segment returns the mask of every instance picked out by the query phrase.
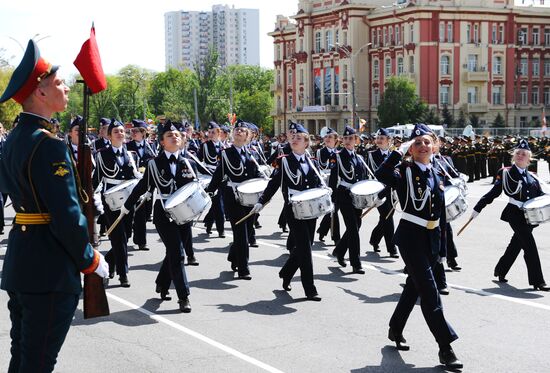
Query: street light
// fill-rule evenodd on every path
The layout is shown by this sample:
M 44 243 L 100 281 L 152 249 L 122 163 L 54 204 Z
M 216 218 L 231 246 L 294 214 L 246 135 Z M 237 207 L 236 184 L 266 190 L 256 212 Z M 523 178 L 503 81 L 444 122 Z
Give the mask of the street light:
M 362 53 L 363 49 L 371 45 L 373 43 L 369 42 L 360 47 L 356 52 L 350 53 L 346 46 L 342 46 L 338 43 L 334 43 L 339 49 L 343 50 L 346 55 L 350 60 L 350 65 L 352 80 L 352 103 L 351 118 L 354 128 L 358 129 L 358 123 L 356 119 L 356 105 L 355 82 L 355 59 L 359 53 Z

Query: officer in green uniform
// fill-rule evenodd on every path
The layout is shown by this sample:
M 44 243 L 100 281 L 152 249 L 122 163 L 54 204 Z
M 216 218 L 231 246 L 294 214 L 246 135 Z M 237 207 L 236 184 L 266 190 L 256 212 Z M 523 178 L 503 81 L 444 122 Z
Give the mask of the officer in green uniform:
M 75 178 L 75 172 L 66 144 L 51 133 L 50 116 L 66 109 L 69 89 L 57 75 L 57 66 L 53 66 L 41 57 L 35 41 L 30 40 L 20 65 L 16 68 L 6 89 L 0 99 L 0 103 L 12 98 L 23 107 L 19 123 L 5 142 L 0 163 L 0 192 L 9 194 L 16 212 L 15 221 L 9 234 L 0 287 L 9 293 L 8 307 L 11 321 L 11 360 L 7 372 L 53 372 L 57 357 L 70 326 L 81 292 L 81 272 L 86 274 L 95 272 L 105 278 L 108 274 L 108 268 L 102 255 L 89 244 L 86 219 L 81 211 Z

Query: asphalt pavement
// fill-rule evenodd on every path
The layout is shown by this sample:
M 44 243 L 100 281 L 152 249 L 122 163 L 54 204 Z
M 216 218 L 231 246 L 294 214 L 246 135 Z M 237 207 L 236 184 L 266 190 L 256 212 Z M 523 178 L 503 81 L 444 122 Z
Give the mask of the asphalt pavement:
M 284 291 L 277 273 L 287 258 L 285 243 L 287 235 L 279 230 L 276 222 L 282 206 L 282 198 L 279 192 L 261 213 L 260 221 L 263 227 L 257 231 L 259 247 L 250 249 L 251 281 L 236 279 L 226 258 L 232 237 L 229 223 L 226 223 L 227 238 L 220 239 L 215 232 L 208 237 L 201 222 L 194 227 L 194 245 L 199 267 L 185 267 L 190 281 L 192 313 L 179 313 L 175 292 L 171 289 L 172 301 L 161 301 L 155 291 L 155 277 L 163 258 L 165 249 L 152 223 L 148 223 L 148 252 L 135 250 L 130 239 L 129 254 L 131 288 L 120 288 L 115 278 L 107 290 L 111 311 L 110 317 L 83 320 L 80 303 L 72 326 L 58 358 L 56 372 L 338 372 L 444 372 L 437 358 L 438 347 L 424 320 L 419 306 L 415 307 L 404 333 L 412 350 L 399 353 L 387 338 L 388 322 L 401 292 L 405 279 L 402 260 L 390 258 L 382 241 L 380 254 L 374 253 L 367 240 L 379 216 L 375 210 L 364 218 L 360 234 L 362 262 L 367 274 L 352 274 L 350 266 L 342 269 L 330 254 L 333 248 L 330 239 L 323 244 L 316 241 L 313 250 L 316 287 L 323 299 L 319 302 L 307 302 L 297 272 L 291 292 Z M 459 252 L 458 262 L 463 268 L 460 272 L 446 271 L 451 294 L 443 297 L 445 316 L 460 337 L 452 346 L 464 365 L 463 372 L 550 372 L 547 359 L 550 342 L 550 293 L 533 291 L 528 283 L 525 263 L 520 255 L 507 277 L 508 284 L 498 283 L 492 275 L 496 263 L 512 236 L 511 228 L 499 218 L 508 199 L 501 196 L 485 209 L 455 241 Z M 9 318 L 6 292 L 0 291 L 0 371 L 6 371 L 10 357 Z M 544 224 L 535 229 L 534 233 L 546 279 L 550 284 L 550 225 Z M 490 178 L 468 184 L 468 212 L 452 223 L 455 233 L 467 220 L 476 201 L 491 188 Z M 0 237 L 0 262 L 3 262 L 13 211 L 7 208 L 5 234 Z M 548 163 L 539 162 L 540 178 L 549 181 Z M 110 248 L 104 236 L 99 249 L 104 253 Z

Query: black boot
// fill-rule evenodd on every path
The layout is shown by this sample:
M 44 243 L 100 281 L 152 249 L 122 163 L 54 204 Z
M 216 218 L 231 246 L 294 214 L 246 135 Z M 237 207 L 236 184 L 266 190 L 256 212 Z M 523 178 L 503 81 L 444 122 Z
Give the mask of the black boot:
M 190 298 L 186 297 L 182 299 L 180 299 L 178 300 L 179 308 L 181 312 L 185 313 L 189 313 L 191 312 L 191 308 L 190 304 L 189 299 Z
M 403 351 L 407 351 L 411 348 L 406 343 L 406 341 L 402 334 L 397 334 L 393 331 L 391 327 L 390 328 L 388 332 L 388 337 L 390 341 L 395 342 L 396 346 L 397 349 Z
M 454 352 L 450 346 L 446 346 L 444 347 L 440 347 L 439 354 L 439 359 L 441 364 L 445 365 L 446 368 L 451 369 L 462 369 L 463 365 L 461 361 L 457 359 L 457 358 Z

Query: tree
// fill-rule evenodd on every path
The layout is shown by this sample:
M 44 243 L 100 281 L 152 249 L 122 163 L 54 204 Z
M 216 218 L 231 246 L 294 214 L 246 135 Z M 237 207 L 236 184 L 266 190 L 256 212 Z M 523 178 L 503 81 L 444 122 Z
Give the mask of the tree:
M 440 117 L 435 108 L 431 108 L 430 110 L 426 112 L 424 116 L 422 121 L 427 124 L 432 124 L 439 125 L 441 121 Z
M 443 108 L 442 113 L 442 118 L 443 124 L 450 128 L 454 127 L 455 123 L 454 124 L 454 119 L 450 111 L 449 110 L 447 105 L 446 104 Z
M 466 119 L 465 114 L 463 109 L 460 109 L 459 114 L 459 116 L 456 122 L 456 127 L 459 128 L 464 128 L 466 125 Z
M 479 122 L 479 116 L 473 113 L 472 112 L 469 116 L 469 121 L 470 125 L 474 128 L 478 128 L 480 123 Z
M 500 113 L 497 113 L 497 115 L 493 123 L 493 127 L 498 128 L 503 128 L 506 126 L 505 121 L 503 117 Z
M 201 123 L 205 123 L 210 120 L 215 119 L 215 111 L 209 101 L 216 79 L 217 73 L 218 55 L 217 51 L 210 47 L 207 56 L 202 60 L 197 60 L 194 64 L 194 69 L 197 86 L 197 103 L 199 119 Z
M 427 110 L 427 106 L 419 97 L 416 93 L 416 88 L 414 83 L 403 77 L 392 77 L 387 81 L 385 90 L 381 98 L 378 108 L 378 117 L 382 126 L 385 127 L 393 125 L 397 123 L 414 123 L 421 120 Z
M 155 74 L 151 81 L 148 99 L 151 109 L 156 115 L 162 114 L 175 120 L 180 120 L 183 118 L 194 122 L 194 112 L 193 89 L 198 88 L 196 78 L 194 72 L 188 69 L 182 71 L 170 68 L 165 72 Z
M 118 74 L 119 78 L 119 86 L 116 93 L 115 103 L 118 109 L 120 116 L 118 119 L 125 121 L 129 121 L 135 118 L 143 118 L 147 113 L 146 95 L 150 82 L 152 76 L 151 72 L 138 66 L 132 65 L 128 65 L 120 70 Z
M 2 123 L 6 129 L 10 129 L 14 120 L 17 115 L 21 110 L 19 105 L 13 100 L 8 100 L 0 105 L 0 123 Z M 14 69 L 7 64 L 0 66 L 0 94 L 4 92 L 8 84 Z M 1 53 L 0 55 L 0 61 L 2 61 Z

